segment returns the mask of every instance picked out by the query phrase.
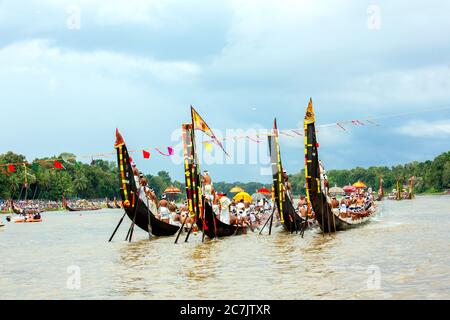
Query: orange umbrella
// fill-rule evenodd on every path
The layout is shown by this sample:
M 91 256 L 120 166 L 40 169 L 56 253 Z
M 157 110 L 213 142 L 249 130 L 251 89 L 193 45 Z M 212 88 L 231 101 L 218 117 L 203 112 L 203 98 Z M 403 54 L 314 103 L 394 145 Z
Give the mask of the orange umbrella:
M 355 183 L 354 182 L 353 186 L 358 189 L 364 189 L 368 187 L 363 183 L 364 182 L 359 181 Z
M 166 188 L 163 193 L 168 194 L 180 194 L 182 193 L 181 190 L 173 186 Z

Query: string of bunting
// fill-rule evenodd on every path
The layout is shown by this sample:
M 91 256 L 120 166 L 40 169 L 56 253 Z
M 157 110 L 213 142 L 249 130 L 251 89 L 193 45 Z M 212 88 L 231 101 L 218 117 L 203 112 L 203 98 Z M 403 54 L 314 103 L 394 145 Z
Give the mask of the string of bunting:
M 68 162 L 77 160 L 73 157 L 63 158 L 40 160 L 36 160 L 32 162 L 24 162 L 0 164 L 0 172 L 9 175 L 16 172 L 17 167 L 26 166 L 31 166 L 32 169 L 37 169 L 37 165 L 45 165 L 60 170 L 65 169 L 65 168 L 62 162 Z M 230 136 L 224 137 L 220 139 L 215 137 L 210 140 L 206 140 L 202 142 L 206 152 L 211 152 L 213 149 L 213 143 L 219 141 L 219 143 L 231 140 L 237 140 L 246 139 L 257 144 L 264 141 L 260 138 L 271 136 L 275 134 L 273 130 L 267 130 L 267 132 L 254 135 Z M 160 155 L 166 157 L 170 157 L 174 155 L 174 147 L 172 146 L 161 148 L 156 147 L 152 148 L 144 148 L 137 150 L 130 150 L 129 153 L 141 153 L 143 159 L 150 159 L 152 155 L 152 150 L 156 151 Z M 378 126 L 380 125 L 371 120 L 365 119 L 367 120 L 350 120 L 332 124 L 320 125 L 316 127 L 324 127 L 337 126 L 346 132 L 344 125 L 353 124 L 351 125 L 359 126 L 374 125 Z M 278 130 L 278 134 L 284 136 L 291 138 L 295 138 L 303 136 L 301 129 L 294 129 Z M 109 157 L 115 154 L 115 152 L 109 152 L 107 153 L 103 153 L 84 155 L 80 157 L 87 158 L 96 158 Z M 94 159 L 90 164 L 94 165 Z M 161 151 L 165 149 L 167 151 Z
M 444 108 L 440 108 L 394 114 L 368 118 L 364 119 L 345 120 L 327 124 L 317 125 L 316 128 L 336 127 L 345 132 L 347 131 L 346 126 L 381 126 L 376 121 L 377 119 L 390 118 L 409 115 L 434 111 L 450 110 L 450 106 Z M 16 167 L 21 166 L 27 166 L 46 165 L 58 169 L 65 169 L 61 161 L 68 162 L 73 161 L 77 158 L 60 158 L 58 159 L 36 160 L 31 163 L 27 162 L 16 163 L 0 164 L 0 172 L 7 175 L 16 172 Z M 207 152 L 212 152 L 214 142 L 219 145 L 228 140 L 235 140 L 246 139 L 257 144 L 263 142 L 262 137 L 267 137 L 272 136 L 276 133 L 272 129 L 267 131 L 256 135 L 228 136 L 222 138 L 218 138 L 213 135 L 211 139 L 202 142 Z M 144 159 L 150 159 L 152 155 L 153 150 L 162 156 L 169 157 L 174 156 L 174 146 L 169 146 L 162 148 L 144 148 L 137 150 L 130 150 L 129 153 L 141 153 Z M 293 138 L 303 137 L 303 128 L 292 129 L 278 130 L 278 135 Z M 115 154 L 115 152 L 108 152 L 95 154 L 83 155 L 80 157 L 87 158 L 93 158 L 109 157 Z M 94 161 L 90 164 L 95 164 Z M 166 151 L 161 151 L 165 149 Z
M 229 136 L 218 138 L 215 137 L 208 140 L 201 141 L 206 151 L 211 153 L 214 143 L 220 143 L 232 140 L 239 140 L 246 139 L 255 143 L 260 143 L 264 141 L 262 138 L 266 138 L 275 134 L 274 133 L 273 129 L 255 135 Z M 317 128 L 323 127 L 322 128 L 334 126 L 346 131 L 344 125 L 363 126 L 379 126 L 379 124 L 372 120 L 365 119 L 363 120 L 348 120 L 337 123 L 318 125 Z M 162 148 L 154 147 L 148 147 L 137 150 L 129 150 L 129 153 L 142 153 L 142 158 L 146 159 L 150 159 L 152 154 L 152 149 L 162 156 L 169 157 L 174 155 L 174 146 L 163 147 L 168 151 L 166 152 L 161 151 Z M 301 128 L 297 128 L 295 129 L 290 129 L 278 130 L 279 135 L 291 138 L 296 138 L 304 136 Z M 103 153 L 83 155 L 84 158 L 103 157 L 109 157 L 115 154 L 115 152 L 106 152 L 108 153 Z
M 36 160 L 30 163 L 31 162 L 18 162 L 14 163 L 0 164 L 0 172 L 1 172 L 9 176 L 10 173 L 14 173 L 17 172 L 17 168 L 20 167 L 25 167 L 29 166 L 33 169 L 37 169 L 39 165 L 44 165 L 57 169 L 61 170 L 65 168 L 62 162 L 63 161 L 69 162 L 70 164 L 70 160 L 75 160 L 75 158 L 71 157 L 69 158 L 64 158 L 40 160 Z

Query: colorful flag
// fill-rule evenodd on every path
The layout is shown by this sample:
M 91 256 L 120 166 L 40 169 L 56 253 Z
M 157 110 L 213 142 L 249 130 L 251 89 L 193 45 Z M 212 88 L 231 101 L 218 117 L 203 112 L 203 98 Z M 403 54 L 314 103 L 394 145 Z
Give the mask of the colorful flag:
M 166 154 L 161 151 L 157 148 L 154 149 L 159 153 L 164 156 L 172 156 L 174 155 L 174 151 L 173 148 L 169 147 L 167 147 L 168 153 Z
M 204 144 L 206 152 L 211 153 L 213 148 L 213 145 L 211 143 L 207 142 L 204 143 Z
M 143 152 L 143 155 L 144 159 L 149 159 L 151 154 L 149 154 L 151 153 L 145 150 L 141 151 Z
M 219 145 L 226 155 L 228 156 L 228 154 L 225 150 L 222 144 L 217 138 L 211 129 L 193 107 L 194 106 L 191 106 L 191 110 L 193 126 L 193 129 L 202 131 L 206 134 L 218 145 Z
M 63 165 L 62 164 L 62 163 L 57 160 L 54 160 L 54 167 L 57 169 L 64 169 Z

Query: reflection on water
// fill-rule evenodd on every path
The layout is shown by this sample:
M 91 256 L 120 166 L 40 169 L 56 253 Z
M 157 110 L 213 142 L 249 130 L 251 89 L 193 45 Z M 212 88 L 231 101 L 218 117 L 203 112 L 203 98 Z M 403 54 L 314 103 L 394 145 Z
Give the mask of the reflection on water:
M 42 224 L 8 224 L 0 232 L 0 250 L 2 254 L 0 272 L 0 297 L 26 299 L 292 299 L 419 299 L 450 298 L 450 258 L 448 254 L 450 247 L 450 197 L 419 197 L 413 201 L 385 201 L 379 215 L 370 223 L 360 228 L 323 237 L 317 230 L 308 230 L 303 239 L 298 235 L 285 233 L 281 227 L 274 228 L 272 236 L 255 233 L 202 243 L 201 234 L 191 237 L 189 243 L 173 244 L 174 238 L 153 238 L 150 242 L 145 232 L 136 229 L 133 243 L 124 242 L 127 226 L 122 226 L 113 243 L 106 242 L 122 213 L 119 209 L 81 213 L 46 213 Z M 67 271 L 69 266 L 78 266 L 80 270 L 81 288 L 74 290 L 68 288 L 67 283 L 71 273 Z

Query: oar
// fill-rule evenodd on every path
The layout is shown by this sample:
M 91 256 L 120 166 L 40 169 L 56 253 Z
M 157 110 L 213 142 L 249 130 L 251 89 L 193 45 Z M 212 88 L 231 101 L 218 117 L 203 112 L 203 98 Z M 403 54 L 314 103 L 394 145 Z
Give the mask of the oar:
M 174 243 L 177 244 L 178 241 L 183 229 L 184 229 L 185 223 L 187 219 L 188 218 L 184 219 L 183 223 L 179 231 L 175 241 Z
M 269 217 L 265 223 L 259 234 L 261 235 L 268 223 L 271 219 L 273 216 L 275 212 L 275 206 L 274 208 L 271 215 Z
M 150 199 L 146 198 L 147 202 L 148 218 L 148 230 L 149 240 L 153 239 L 152 238 L 152 234 L 151 221 L 151 213 L 149 205 L 149 200 Z
M 132 223 L 128 232 L 127 237 L 125 240 L 125 241 L 129 240 L 130 243 L 131 243 L 132 238 L 134 230 L 136 216 L 137 214 L 139 203 L 139 194 L 136 196 L 138 197 L 136 201 L 135 207 L 134 214 L 133 218 Z M 129 239 L 128 238 L 129 235 Z
M 194 223 L 197 223 L 195 222 L 191 222 L 191 226 L 188 231 L 186 238 L 185 237 L 185 242 L 188 242 L 188 240 L 193 229 Z
M 275 207 L 274 206 L 274 211 L 271 218 L 270 222 L 269 231 L 269 235 L 271 235 L 272 227 L 273 223 L 273 219 L 275 211 Z
M 126 214 L 126 213 L 125 211 L 124 215 L 123 215 L 115 229 L 108 242 L 111 242 L 117 231 L 123 221 L 124 218 Z
M 275 213 L 275 207 L 272 211 L 272 213 L 269 217 L 264 225 L 264 226 L 259 233 L 259 234 L 263 234 L 262 233 L 266 227 L 270 220 L 271 218 L 272 220 L 272 218 Z

